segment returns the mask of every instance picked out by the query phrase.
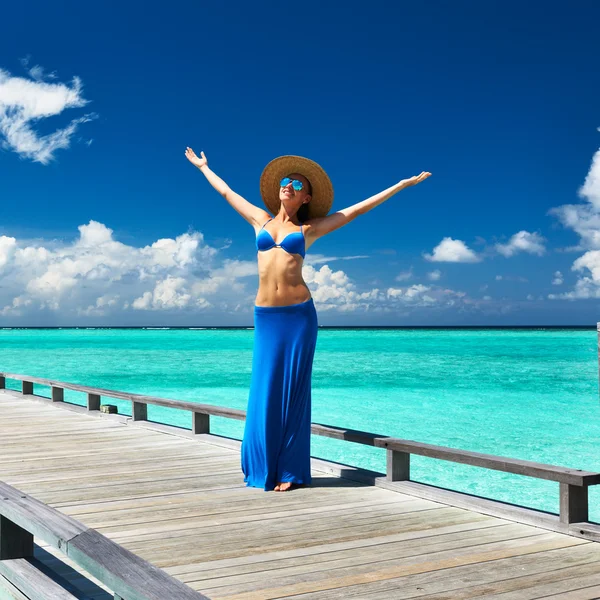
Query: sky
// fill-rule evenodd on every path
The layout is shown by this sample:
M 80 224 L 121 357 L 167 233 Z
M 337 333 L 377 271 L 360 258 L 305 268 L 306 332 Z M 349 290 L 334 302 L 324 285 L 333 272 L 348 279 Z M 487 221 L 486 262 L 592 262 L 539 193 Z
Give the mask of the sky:
M 277 155 L 298 154 L 322 164 L 334 183 L 333 211 L 340 210 L 425 170 L 433 176 L 315 242 L 308 251 L 302 273 L 313 296 L 321 325 L 595 325 L 600 319 L 600 133 L 599 2 L 486 1 L 256 2 L 44 2 L 3 5 L 0 44 L 0 326 L 212 325 L 251 326 L 258 283 L 254 231 L 183 156 L 186 146 L 205 152 L 210 168 L 250 202 L 263 207 L 258 183 L 264 166 Z

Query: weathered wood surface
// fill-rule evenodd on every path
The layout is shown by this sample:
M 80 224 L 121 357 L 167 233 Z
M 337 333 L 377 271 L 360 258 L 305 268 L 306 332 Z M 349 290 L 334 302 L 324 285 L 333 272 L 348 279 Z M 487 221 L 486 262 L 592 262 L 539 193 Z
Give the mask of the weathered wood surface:
M 313 434 L 384 448 L 399 453 L 412 454 L 511 473 L 560 482 L 577 486 L 585 486 L 600 484 L 600 474 L 581 470 L 486 454 L 458 449 L 443 447 L 425 443 L 399 439 L 362 431 L 347 429 L 326 425 L 312 424 L 312 430 Z
M 0 392 L 0 479 L 87 525 L 212 599 L 249 600 L 284 598 L 300 600 L 416 598 L 425 599 L 493 598 L 499 600 L 520 600 L 540 598 L 598 598 L 600 586 L 600 544 L 411 496 L 314 472 L 315 485 L 284 494 L 244 487 L 237 451 L 201 441 L 122 424 L 110 418 L 78 414 L 50 405 Z M 75 571 L 65 572 L 73 563 L 48 546 L 43 548 L 58 557 L 46 560 L 90 597 L 101 598 Z
M 311 427 L 312 434 L 387 449 L 389 459 L 388 479 L 392 481 L 409 478 L 410 453 L 423 456 L 537 478 L 560 482 L 571 486 L 584 487 L 600 484 L 600 474 L 576 469 L 445 447 L 409 440 L 405 440 L 370 432 L 349 429 L 328 425 L 313 423 Z M 2 372 L 0 376 L 0 389 L 4 387 L 6 378 L 20 381 L 23 394 L 33 395 L 33 384 L 49 386 L 53 403 L 64 401 L 64 389 L 87 393 L 88 397 L 87 405 L 89 410 L 98 410 L 100 396 L 132 401 L 132 418 L 136 421 L 147 420 L 147 404 L 189 411 L 193 413 L 192 428 L 193 433 L 209 433 L 209 415 L 242 420 L 246 417 L 245 411 L 212 405 L 176 400 L 87 386 L 26 375 Z M 564 522 L 572 522 L 568 515 L 584 515 L 583 507 L 587 502 L 587 491 L 568 490 L 568 495 L 578 499 L 570 503 L 567 515 L 562 515 Z
M 35 589 L 44 590 L 44 598 L 48 600 L 74 598 L 68 585 L 51 578 L 38 567 L 34 554 L 33 534 L 68 556 L 76 565 L 97 578 L 118 596 L 130 600 L 163 600 L 167 598 L 176 598 L 180 600 L 207 600 L 204 596 L 90 527 L 0 480 L 0 574 L 28 596 L 36 598 Z
M 69 589 L 70 585 L 65 586 L 61 585 L 61 576 L 53 577 L 39 569 L 35 562 L 25 559 L 13 559 L 0 561 L 0 573 L 3 577 L 10 578 L 10 582 L 21 592 L 28 598 L 42 598 L 45 600 L 90 600 L 89 597 L 80 594 L 72 593 Z
M 200 412 L 206 414 L 231 418 L 241 420 L 245 420 L 245 411 L 216 406 L 177 400 L 173 400 L 157 397 L 87 386 L 59 381 L 45 378 L 33 377 L 21 374 L 4 373 L 0 375 L 0 381 L 5 381 L 6 378 L 21 380 L 23 393 L 28 394 L 33 394 L 33 383 L 54 388 L 61 388 L 90 394 L 94 397 L 102 397 L 122 399 L 143 404 L 150 404 L 160 406 Z

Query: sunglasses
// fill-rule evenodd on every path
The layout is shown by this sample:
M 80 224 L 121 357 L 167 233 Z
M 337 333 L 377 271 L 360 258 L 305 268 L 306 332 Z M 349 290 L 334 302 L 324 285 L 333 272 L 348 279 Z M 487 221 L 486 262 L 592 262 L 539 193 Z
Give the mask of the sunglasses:
M 292 186 L 295 191 L 300 191 L 303 189 L 304 185 L 302 181 L 294 179 L 292 179 L 289 177 L 284 177 L 280 182 L 280 187 L 285 187 L 291 183 L 292 183 Z

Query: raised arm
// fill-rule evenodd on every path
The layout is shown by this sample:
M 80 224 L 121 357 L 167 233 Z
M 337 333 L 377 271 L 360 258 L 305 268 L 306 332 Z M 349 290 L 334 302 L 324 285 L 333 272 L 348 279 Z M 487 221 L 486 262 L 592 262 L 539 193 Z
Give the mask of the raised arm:
M 222 179 L 209 169 L 205 155 L 202 151 L 199 158 L 190 147 L 186 147 L 185 157 L 204 174 L 206 178 L 215 190 L 224 197 L 235 210 L 254 227 L 261 225 L 270 217 L 269 213 L 247 201 L 247 200 L 232 190 Z
M 403 180 L 381 192 L 363 201 L 324 217 L 312 219 L 307 222 L 307 234 L 313 239 L 320 237 L 345 225 L 356 218 L 358 216 L 366 213 L 387 200 L 401 190 L 407 187 L 413 186 L 423 181 L 432 174 L 428 172 L 423 172 L 419 175 Z

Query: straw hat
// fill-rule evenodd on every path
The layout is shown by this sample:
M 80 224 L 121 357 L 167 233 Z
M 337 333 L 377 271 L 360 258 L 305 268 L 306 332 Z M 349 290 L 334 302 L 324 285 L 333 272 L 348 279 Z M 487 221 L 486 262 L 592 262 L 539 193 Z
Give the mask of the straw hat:
M 286 155 L 274 159 L 265 167 L 260 180 L 260 191 L 267 208 L 275 215 L 279 212 L 280 204 L 280 182 L 282 178 L 292 173 L 299 173 L 309 180 L 312 190 L 311 199 L 308 205 L 308 212 L 309 218 L 322 217 L 327 215 L 333 203 L 333 186 L 327 174 L 316 162 L 300 156 Z

